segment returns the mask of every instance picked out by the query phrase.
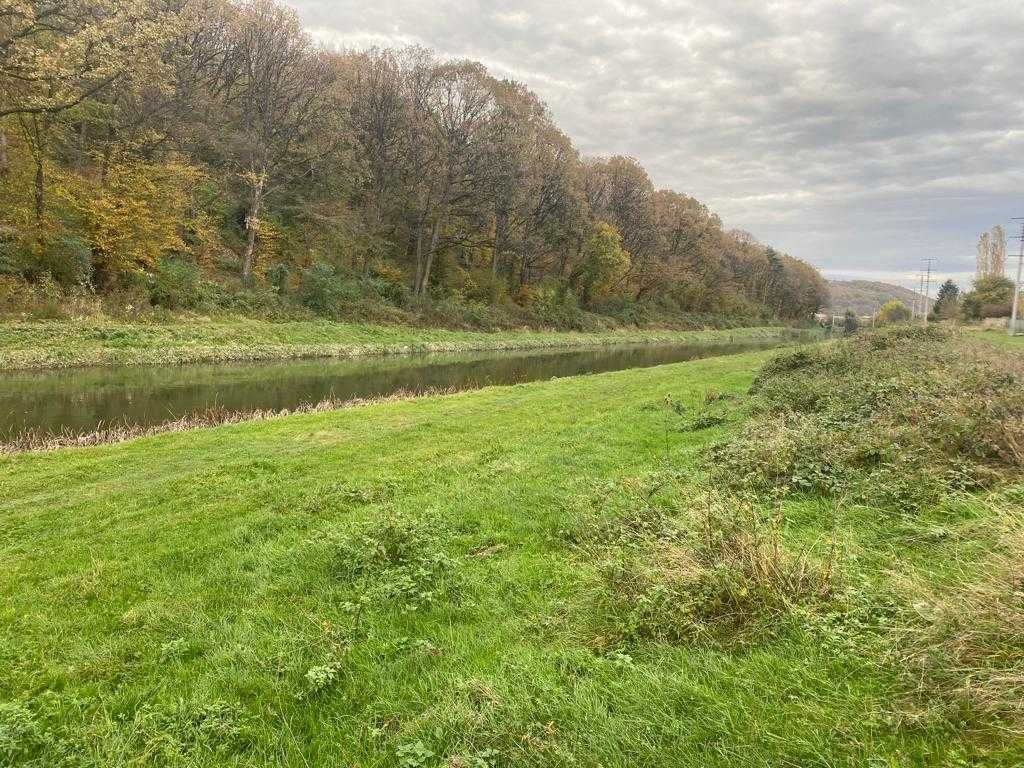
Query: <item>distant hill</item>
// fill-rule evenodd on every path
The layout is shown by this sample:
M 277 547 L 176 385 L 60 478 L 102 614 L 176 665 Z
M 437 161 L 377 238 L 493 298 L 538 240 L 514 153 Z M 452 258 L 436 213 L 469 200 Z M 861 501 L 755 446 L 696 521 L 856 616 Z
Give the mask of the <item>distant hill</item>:
M 881 305 L 893 299 L 901 301 L 909 307 L 913 306 L 915 295 L 913 291 L 902 287 L 882 282 L 859 280 L 850 281 L 828 281 L 831 295 L 830 311 L 835 314 L 841 314 L 848 310 L 859 316 L 874 314 Z

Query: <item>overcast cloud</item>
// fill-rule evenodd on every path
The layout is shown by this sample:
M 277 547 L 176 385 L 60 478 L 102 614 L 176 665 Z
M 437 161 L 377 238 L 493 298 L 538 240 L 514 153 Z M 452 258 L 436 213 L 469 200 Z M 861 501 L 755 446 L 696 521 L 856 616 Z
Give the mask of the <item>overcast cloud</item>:
M 907 283 L 925 255 L 938 258 L 940 272 L 969 278 L 978 233 L 1024 213 L 1024 5 L 1018 0 L 983 2 L 780 1 L 694 0 L 567 0 L 513 4 L 484 0 L 385 0 L 335 3 L 322 0 L 293 0 L 309 30 L 322 41 L 348 46 L 424 44 L 445 55 L 478 59 L 497 75 L 522 80 L 548 103 L 556 120 L 585 154 L 631 154 L 645 165 L 657 186 L 670 187 L 706 201 L 730 227 L 738 227 L 822 268 L 830 276 L 874 277 Z

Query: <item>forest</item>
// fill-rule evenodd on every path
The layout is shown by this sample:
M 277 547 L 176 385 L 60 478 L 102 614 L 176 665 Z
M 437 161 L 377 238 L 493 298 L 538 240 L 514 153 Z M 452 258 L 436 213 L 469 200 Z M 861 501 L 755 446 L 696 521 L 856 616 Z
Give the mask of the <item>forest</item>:
M 290 7 L 269 0 L 2 0 L 0 9 L 0 314 L 37 318 L 106 314 L 119 318 L 178 313 L 234 313 L 266 319 L 304 317 L 486 328 L 527 326 L 595 330 L 626 325 L 678 327 L 804 320 L 827 301 L 827 285 L 813 267 L 725 225 L 705 204 L 681 192 L 659 188 L 633 157 L 583 157 L 538 96 L 522 83 L 498 78 L 474 61 L 445 59 L 424 48 L 330 50 L 311 39 Z

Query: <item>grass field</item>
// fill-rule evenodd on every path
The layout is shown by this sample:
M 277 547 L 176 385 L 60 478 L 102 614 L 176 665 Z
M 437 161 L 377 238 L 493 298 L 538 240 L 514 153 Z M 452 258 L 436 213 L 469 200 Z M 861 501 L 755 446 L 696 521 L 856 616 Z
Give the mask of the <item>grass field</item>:
M 981 331 L 971 331 L 970 333 L 988 342 L 1007 347 L 1024 350 L 1024 334 L 1020 334 L 1011 336 L 1004 330 L 985 330 Z
M 345 356 L 435 351 L 466 351 L 564 347 L 601 344 L 711 341 L 779 335 L 789 332 L 783 328 L 750 328 L 730 330 L 685 331 L 634 330 L 591 333 L 524 331 L 487 332 L 340 323 L 324 321 L 270 322 L 244 319 L 222 320 L 158 323 L 127 323 L 104 321 L 0 323 L 0 369 L 31 369 L 89 365 L 132 365 Z
M 639 507 L 674 512 L 689 506 L 686 487 L 707 445 L 736 429 L 741 407 L 706 428 L 679 418 L 692 406 L 745 391 L 767 352 L 405 401 L 155 437 L 118 445 L 0 458 L 0 758 L 19 765 L 134 766 L 880 766 L 1021 765 L 1019 741 L 910 717 L 901 706 L 904 678 L 889 653 L 898 590 L 891 574 L 940 585 L 977 566 L 989 545 L 985 504 L 971 502 L 925 511 L 913 526 L 884 510 L 806 499 L 785 502 L 784 541 L 813 545 L 838 534 L 844 599 L 842 612 L 797 611 L 737 645 L 712 639 L 611 641 L 602 622 L 601 567 L 582 540 Z M 622 537 L 607 547 L 627 551 L 631 544 Z

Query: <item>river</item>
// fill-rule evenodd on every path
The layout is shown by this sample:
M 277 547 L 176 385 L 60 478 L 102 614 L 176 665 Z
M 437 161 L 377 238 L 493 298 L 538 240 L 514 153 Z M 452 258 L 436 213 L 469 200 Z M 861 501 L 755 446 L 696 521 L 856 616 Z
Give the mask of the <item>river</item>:
M 448 354 L 424 354 L 201 365 L 63 369 L 54 371 L 16 371 L 0 373 L 0 437 L 28 430 L 84 434 L 104 425 L 122 424 L 148 426 L 217 406 L 231 410 L 282 409 L 330 398 L 345 400 L 435 389 L 468 389 L 658 365 L 778 346 L 793 340 L 774 338 L 731 342 L 660 345 L 625 345 L 560 349 Z

